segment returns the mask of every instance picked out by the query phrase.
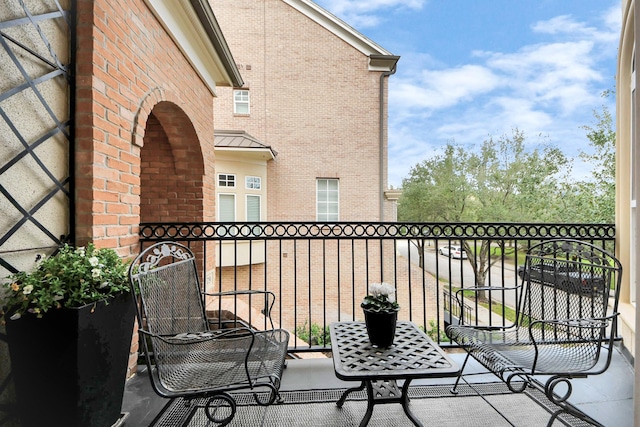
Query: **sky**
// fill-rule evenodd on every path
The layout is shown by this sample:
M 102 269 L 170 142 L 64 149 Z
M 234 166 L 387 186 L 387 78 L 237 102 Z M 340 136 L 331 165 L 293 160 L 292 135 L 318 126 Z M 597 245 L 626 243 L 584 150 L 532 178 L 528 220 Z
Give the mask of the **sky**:
M 594 110 L 601 111 L 604 106 L 615 115 L 615 95 L 603 96 L 603 92 L 615 90 L 616 61 L 621 22 L 621 0 L 314 0 L 392 54 L 400 56 L 396 72 L 389 81 L 389 184 L 398 189 L 416 164 L 441 152 L 448 142 L 474 150 L 491 137 L 511 136 L 515 128 L 524 133 L 527 147 L 532 150 L 548 144 L 561 148 L 566 155 L 574 159 L 573 176 L 580 180 L 588 176 L 590 166 L 579 161 L 579 151 L 591 151 L 584 126 L 595 126 Z

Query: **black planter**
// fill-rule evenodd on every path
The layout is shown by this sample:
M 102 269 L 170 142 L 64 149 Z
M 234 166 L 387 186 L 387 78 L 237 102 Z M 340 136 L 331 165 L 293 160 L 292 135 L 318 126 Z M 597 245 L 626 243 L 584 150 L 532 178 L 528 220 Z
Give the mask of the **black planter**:
M 44 426 L 111 427 L 120 417 L 133 328 L 134 308 L 130 294 L 123 294 L 113 299 L 73 309 L 51 310 L 41 318 L 26 316 L 14 321 L 7 321 L 6 327 L 11 365 L 15 386 L 21 423 L 23 427 Z
M 364 311 L 366 327 L 370 342 L 375 346 L 383 348 L 390 347 L 393 343 L 395 337 L 395 333 L 397 320 L 397 312 L 376 312 L 365 310 Z

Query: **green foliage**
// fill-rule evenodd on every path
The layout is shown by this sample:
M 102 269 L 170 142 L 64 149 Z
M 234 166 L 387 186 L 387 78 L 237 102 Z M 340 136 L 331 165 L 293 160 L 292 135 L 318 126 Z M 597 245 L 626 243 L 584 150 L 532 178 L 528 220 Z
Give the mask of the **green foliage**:
M 10 281 L 4 284 L 3 309 L 0 314 L 4 318 L 16 319 L 29 312 L 39 317 L 51 309 L 78 307 L 129 291 L 127 266 L 113 249 L 97 249 L 90 243 L 86 248 L 82 247 L 75 249 L 66 245 L 57 253 L 41 262 L 33 272 L 20 272 L 8 277 Z
M 428 328 L 421 326 L 420 327 L 431 339 L 437 342 L 449 342 L 450 340 L 448 336 L 447 336 L 445 332 L 437 328 L 436 322 L 430 319 Z
M 615 133 L 612 116 L 604 105 L 601 112 L 593 111 L 596 122 L 595 127 L 584 126 L 591 146 L 594 150 L 593 154 L 581 152 L 580 157 L 591 165 L 591 180 L 578 183 L 575 200 L 576 205 L 579 205 L 582 213 L 583 222 L 603 223 L 613 223 L 615 219 Z
M 319 325 L 313 322 L 309 328 L 308 321 L 305 320 L 305 324 L 296 328 L 296 336 L 306 342 L 312 345 L 330 346 L 330 328 L 327 326 L 323 328 Z
M 469 159 L 469 154 L 462 148 L 448 143 L 442 155 L 438 155 L 426 160 L 412 168 L 409 177 L 403 180 L 403 192 L 398 205 L 398 218 L 402 221 L 455 221 L 472 220 L 469 203 L 473 204 L 473 200 L 470 199 L 471 187 L 467 177 L 467 166 Z
M 612 117 L 607 108 L 603 107 L 601 112 L 594 111 L 595 122 L 594 126 L 584 126 L 593 153 L 582 152 L 579 158 L 592 165 L 591 176 L 584 180 L 576 181 L 572 176 L 573 160 L 567 158 L 560 149 L 549 144 L 539 143 L 532 149 L 523 132 L 516 129 L 509 135 L 503 135 L 497 138 L 489 136 L 476 151 L 447 142 L 441 154 L 436 154 L 413 167 L 408 177 L 403 180 L 403 192 L 398 204 L 398 218 L 402 221 L 433 222 L 559 222 L 614 223 L 615 203 L 615 134 Z
M 402 221 L 431 222 L 493 222 L 538 223 L 545 222 L 568 223 L 610 223 L 614 222 L 615 196 L 615 136 L 611 115 L 604 107 L 601 113 L 593 112 L 597 122 L 595 127 L 585 127 L 590 144 L 595 150 L 594 154 L 581 154 L 582 159 L 594 164 L 591 179 L 577 182 L 571 175 L 573 164 L 560 149 L 549 144 L 537 144 L 537 148 L 527 149 L 533 145 L 528 143 L 523 132 L 516 129 L 509 135 L 503 135 L 497 138 L 488 137 L 476 151 L 447 142 L 442 154 L 436 154 L 413 167 L 408 177 L 403 180 L 403 192 L 398 204 L 398 218 Z M 498 258 L 490 256 L 497 246 L 506 254 L 508 249 L 503 242 L 484 240 L 478 246 L 467 241 L 459 242 L 470 256 L 468 260 L 474 270 L 477 287 L 484 287 L 489 266 Z M 418 246 L 421 264 L 424 247 Z

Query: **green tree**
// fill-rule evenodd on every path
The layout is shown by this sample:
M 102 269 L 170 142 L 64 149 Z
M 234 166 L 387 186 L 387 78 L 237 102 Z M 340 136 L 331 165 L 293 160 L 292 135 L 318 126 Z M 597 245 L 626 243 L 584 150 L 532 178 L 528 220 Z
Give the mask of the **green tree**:
M 461 147 L 448 143 L 443 154 L 434 156 L 415 166 L 403 183 L 403 194 L 399 202 L 398 218 L 405 221 L 433 221 L 454 222 L 463 221 L 496 222 L 529 222 L 555 219 L 553 212 L 560 209 L 550 209 L 553 200 L 558 199 L 558 174 L 570 166 L 570 162 L 559 149 L 549 145 L 527 152 L 525 145 L 525 135 L 516 128 L 511 135 L 504 135 L 496 139 L 490 137 L 483 142 L 479 152 L 470 152 Z M 475 272 L 476 286 L 483 287 L 491 264 L 490 249 L 495 242 L 483 240 L 473 252 L 468 241 L 461 242 L 469 255 L 468 261 Z M 424 247 L 414 242 L 419 248 L 421 266 Z M 507 253 L 514 248 L 501 247 L 502 252 Z
M 459 221 L 467 219 L 470 215 L 468 208 L 468 196 L 472 193 L 467 174 L 467 168 L 470 154 L 460 147 L 450 142 L 445 146 L 443 154 L 436 155 L 413 167 L 408 178 L 403 179 L 403 191 L 398 208 L 398 219 L 423 222 L 436 221 Z
M 398 220 L 403 221 L 430 222 L 442 221 L 447 222 L 453 222 L 473 219 L 472 211 L 469 207 L 470 203 L 469 197 L 472 193 L 466 170 L 469 160 L 469 155 L 464 149 L 449 142 L 445 147 L 444 152 L 425 160 L 412 168 L 409 176 L 403 180 L 403 192 L 398 204 Z M 423 266 L 425 244 L 429 241 L 427 235 L 424 239 L 417 239 L 410 242 L 418 248 L 420 268 Z
M 548 145 L 528 151 L 525 146 L 525 135 L 516 128 L 510 136 L 503 135 L 497 139 L 491 137 L 483 142 L 480 153 L 472 156 L 469 165 L 470 175 L 474 181 L 474 196 L 480 205 L 477 214 L 477 221 L 538 222 L 549 219 L 549 202 L 557 195 L 558 183 L 558 173 L 570 165 L 569 161 L 558 148 Z
M 591 170 L 591 179 L 577 183 L 578 188 L 576 192 L 579 196 L 575 202 L 581 206 L 576 211 L 580 212 L 582 216 L 581 221 L 597 223 L 613 223 L 615 219 L 615 135 L 612 117 L 606 106 L 602 106 L 602 112 L 594 111 L 593 115 L 596 120 L 595 127 L 587 126 L 582 127 L 587 131 L 587 136 L 593 149 L 593 153 L 580 152 L 580 157 L 593 166 Z

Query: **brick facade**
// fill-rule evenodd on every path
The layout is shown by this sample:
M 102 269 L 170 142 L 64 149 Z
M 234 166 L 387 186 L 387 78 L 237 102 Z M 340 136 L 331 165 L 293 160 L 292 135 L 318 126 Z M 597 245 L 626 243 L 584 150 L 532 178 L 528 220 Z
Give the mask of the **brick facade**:
M 147 221 L 210 221 L 214 219 L 213 95 L 143 0 L 78 0 L 76 136 L 76 227 L 78 244 L 94 241 L 97 246 L 117 248 L 121 256 L 130 257 L 138 253 L 139 223 Z M 129 369 L 134 371 L 137 361 L 137 333 L 134 333 Z
M 147 220 L 171 219 L 212 220 L 214 203 L 213 174 L 213 95 L 143 1 L 79 0 L 78 5 L 78 22 L 76 132 L 76 219 L 78 244 L 93 240 L 98 246 L 118 248 L 123 257 L 137 253 L 139 222 Z
M 340 221 L 380 221 L 380 185 L 386 186 L 386 128 L 381 159 L 385 163 L 383 176 L 380 178 L 380 97 L 381 71 L 370 71 L 368 56 L 282 0 L 221 0 L 210 3 L 245 81 L 244 88 L 250 91 L 250 116 L 234 115 L 232 88 L 221 88 L 216 103 L 215 129 L 243 130 L 275 149 L 278 158 L 268 164 L 268 221 L 314 221 L 316 217 L 316 178 L 338 178 L 340 182 Z M 386 217 L 387 222 L 396 220 Z M 386 98 L 386 77 L 384 92 Z
M 316 12 L 307 9 L 305 13 L 291 5 L 305 2 L 278 0 L 218 0 L 211 5 L 240 70 L 250 95 L 250 115 L 233 114 L 233 88 L 221 88 L 215 101 L 215 129 L 245 131 L 277 152 L 276 159 L 267 163 L 267 221 L 316 221 L 316 178 L 338 178 L 340 191 L 340 221 L 396 221 L 394 201 L 384 201 L 381 189 L 387 189 L 387 163 L 386 113 L 388 76 L 389 70 L 371 69 L 369 56 L 362 49 L 330 29 L 332 24 L 320 25 Z M 419 268 L 412 272 L 393 269 L 395 250 L 386 247 L 384 257 L 370 249 L 359 248 L 352 254 L 348 243 L 339 249 L 330 249 L 335 242 L 316 242 L 306 249 L 303 245 L 287 249 L 291 241 L 284 241 L 282 250 L 267 249 L 267 275 L 262 264 L 220 270 L 223 289 L 266 288 L 276 293 L 281 326 L 293 331 L 307 321 L 320 324 L 338 320 L 363 319 L 359 303 L 366 292 L 368 283 L 384 281 L 397 284 L 400 301 L 404 308 L 400 318 L 409 319 L 412 305 L 421 313 L 425 304 L 435 313 L 434 287 L 424 285 Z M 414 319 L 422 325 L 425 319 Z

